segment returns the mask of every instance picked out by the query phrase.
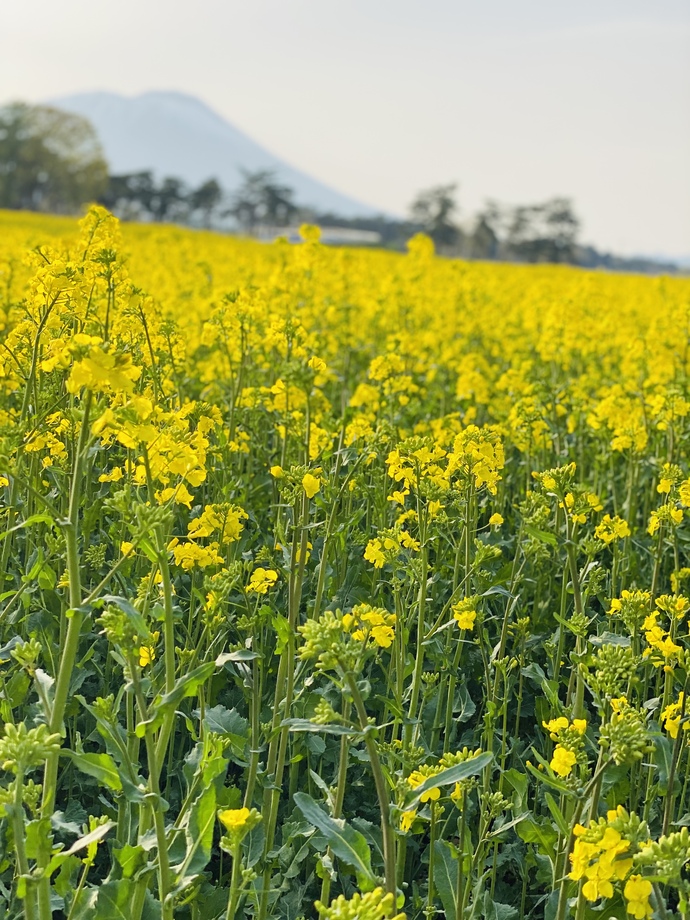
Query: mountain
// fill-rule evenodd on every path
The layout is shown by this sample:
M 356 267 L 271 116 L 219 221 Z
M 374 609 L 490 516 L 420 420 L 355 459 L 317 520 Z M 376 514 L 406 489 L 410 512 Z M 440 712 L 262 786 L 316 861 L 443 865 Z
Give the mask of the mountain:
M 214 176 L 227 191 L 234 191 L 242 181 L 241 171 L 273 170 L 280 181 L 294 190 L 296 203 L 324 212 L 335 212 L 345 217 L 374 216 L 378 211 L 335 190 L 293 167 L 265 149 L 215 112 L 199 99 L 182 93 L 155 91 L 132 97 L 106 92 L 89 92 L 49 100 L 53 106 L 84 116 L 91 122 L 100 136 L 111 173 L 116 174 L 152 170 L 157 177 L 176 176 L 195 186 Z

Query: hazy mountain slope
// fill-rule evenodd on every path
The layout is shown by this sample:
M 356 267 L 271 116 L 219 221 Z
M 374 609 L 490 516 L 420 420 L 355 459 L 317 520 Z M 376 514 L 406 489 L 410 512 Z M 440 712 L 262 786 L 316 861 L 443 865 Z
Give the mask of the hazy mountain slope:
M 285 163 L 255 142 L 196 98 L 176 92 L 149 92 L 136 97 L 127 97 L 107 92 L 90 92 L 50 100 L 52 105 L 86 116 L 99 133 L 112 173 L 121 173 L 150 169 L 159 177 L 166 175 L 176 176 L 193 185 L 215 176 L 227 190 L 234 190 L 241 182 L 240 168 L 251 170 L 270 169 L 295 191 L 295 199 L 298 203 L 349 216 L 373 215 L 376 210 L 334 190 Z

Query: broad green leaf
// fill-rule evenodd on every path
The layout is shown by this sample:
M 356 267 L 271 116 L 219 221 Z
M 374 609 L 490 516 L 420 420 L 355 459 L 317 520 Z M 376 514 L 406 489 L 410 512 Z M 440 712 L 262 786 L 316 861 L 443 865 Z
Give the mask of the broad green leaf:
M 146 859 L 145 852 L 141 846 L 133 846 L 129 844 L 125 844 L 122 848 L 113 847 L 113 854 L 122 870 L 122 874 L 124 878 L 132 878 L 138 869 L 145 863 Z
M 433 881 L 442 903 L 446 918 L 454 920 L 457 915 L 458 875 L 459 862 L 457 856 L 454 854 L 450 842 L 443 840 L 435 840 L 434 845 L 435 860 L 434 865 Z
M 334 819 L 321 809 L 315 801 L 306 793 L 299 792 L 294 794 L 294 802 L 309 823 L 319 830 L 325 837 L 334 854 L 345 863 L 353 868 L 357 877 L 358 886 L 364 891 L 372 890 L 377 883 L 371 868 L 371 856 L 369 847 L 363 835 L 351 827 L 342 819 Z
M 91 754 L 76 752 L 63 749 L 62 754 L 69 757 L 78 769 L 96 779 L 102 785 L 107 787 L 116 792 L 122 792 L 122 784 L 117 767 L 112 757 L 108 753 Z
M 528 817 L 519 823 L 516 828 L 518 836 L 526 843 L 536 843 L 540 852 L 547 856 L 553 862 L 555 859 L 555 852 L 554 847 L 558 839 L 558 834 L 549 822 L 538 823 L 534 818 Z
M 552 533 L 543 531 L 530 524 L 523 522 L 523 528 L 528 535 L 537 540 L 553 547 L 557 546 L 557 537 Z
M 203 721 L 205 726 L 208 731 L 221 735 L 230 735 L 246 737 L 249 725 L 248 720 L 239 714 L 235 708 L 229 710 L 222 705 L 218 705 L 206 710 Z
M 133 882 L 129 879 L 121 879 L 114 881 L 106 882 L 99 887 L 96 903 L 96 909 L 92 920 L 131 920 L 130 902 L 133 889 Z

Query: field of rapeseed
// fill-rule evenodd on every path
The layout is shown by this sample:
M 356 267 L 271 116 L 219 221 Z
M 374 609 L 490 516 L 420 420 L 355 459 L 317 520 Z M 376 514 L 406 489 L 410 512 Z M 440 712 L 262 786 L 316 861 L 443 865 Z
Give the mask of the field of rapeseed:
M 0 917 L 34 920 L 210 920 L 214 918 L 376 920 L 392 917 L 490 920 L 685 917 L 690 914 L 690 712 L 685 712 L 690 685 L 690 280 L 588 274 L 568 268 L 470 264 L 436 258 L 429 239 L 413 238 L 407 255 L 322 248 L 315 228 L 304 228 L 302 245 L 267 245 L 164 227 L 123 225 L 99 208 L 80 222 L 0 213 Z

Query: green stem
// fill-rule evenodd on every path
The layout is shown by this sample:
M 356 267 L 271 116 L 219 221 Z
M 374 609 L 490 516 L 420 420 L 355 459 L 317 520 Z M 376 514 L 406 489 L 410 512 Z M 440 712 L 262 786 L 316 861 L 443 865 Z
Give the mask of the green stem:
M 353 700 L 369 757 L 377 794 L 381 816 L 381 826 L 383 838 L 385 884 L 386 891 L 396 896 L 396 871 L 395 838 L 394 831 L 390 819 L 390 805 L 385 777 L 381 765 L 376 744 L 361 694 L 353 675 L 348 672 L 345 677 L 350 694 Z
M 456 915 L 455 920 L 463 920 L 464 884 L 464 852 L 465 836 L 466 816 L 467 794 L 466 790 L 463 790 L 459 826 L 458 863 L 457 889 L 456 902 Z
M 226 920 L 234 920 L 235 916 L 241 888 L 240 882 L 241 876 L 241 844 L 237 844 L 233 849 L 232 858 L 232 867 L 230 888 L 230 892 L 226 914 Z
M 23 790 L 24 770 L 22 762 L 17 765 L 14 800 L 12 808 L 12 822 L 18 874 L 24 878 L 26 889 L 26 894 L 24 902 L 26 920 L 36 920 L 37 912 L 36 890 L 34 884 L 29 877 L 29 867 L 26 850 L 23 797 Z

